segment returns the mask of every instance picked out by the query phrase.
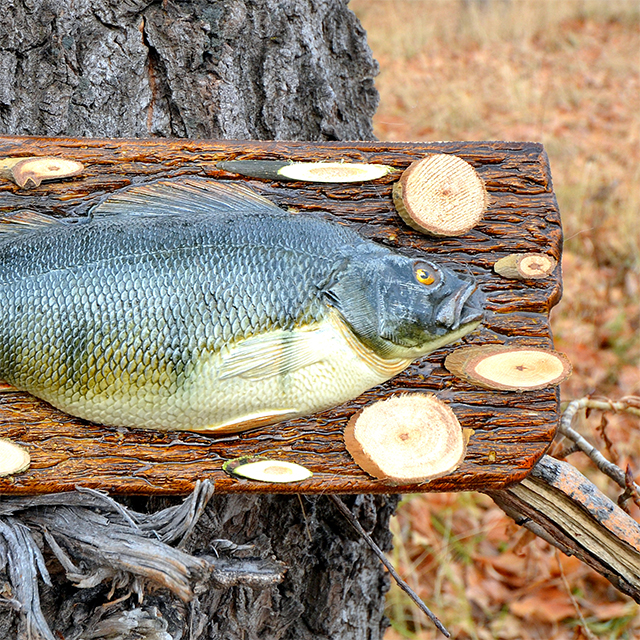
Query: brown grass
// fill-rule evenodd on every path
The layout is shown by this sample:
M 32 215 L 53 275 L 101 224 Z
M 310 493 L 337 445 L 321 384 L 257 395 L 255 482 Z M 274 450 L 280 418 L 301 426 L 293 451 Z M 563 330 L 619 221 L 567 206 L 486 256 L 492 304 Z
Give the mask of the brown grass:
M 354 0 L 349 5 L 360 17 L 381 70 L 376 83 L 382 99 L 374 122 L 376 135 L 383 140 L 535 140 L 543 143 L 549 156 L 565 232 L 564 298 L 552 315 L 556 346 L 573 360 L 574 374 L 561 390 L 566 401 L 592 393 L 614 397 L 640 393 L 640 117 L 640 2 L 627 0 Z M 640 638 L 640 609 L 593 572 L 516 527 L 488 498 L 474 494 L 420 496 L 405 500 L 393 524 L 397 542 L 393 558 L 402 575 L 429 602 L 458 639 L 526 639 Z M 388 598 L 389 615 L 394 625 L 386 640 L 436 638 L 436 634 L 400 591 L 393 589 Z M 607 432 L 623 465 L 629 463 L 634 473 L 640 472 L 640 423 L 624 416 L 610 416 Z M 616 491 L 575 454 L 570 460 L 613 496 Z M 601 446 L 595 431 L 601 416 L 582 420 L 581 430 Z

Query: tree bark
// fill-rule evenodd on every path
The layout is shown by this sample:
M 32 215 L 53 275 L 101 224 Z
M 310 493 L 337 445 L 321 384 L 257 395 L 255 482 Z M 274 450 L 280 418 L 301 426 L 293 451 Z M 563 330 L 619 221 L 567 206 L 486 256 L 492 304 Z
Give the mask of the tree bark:
M 16 135 L 95 137 L 166 137 L 321 140 L 371 139 L 371 117 L 379 100 L 372 80 L 378 71 L 358 21 L 341 0 L 238 0 L 167 2 L 104 0 L 64 3 L 53 0 L 0 0 L 0 133 Z M 253 546 L 252 554 L 267 557 L 275 556 L 289 566 L 284 583 L 258 590 L 247 587 L 211 588 L 186 605 L 165 590 L 149 594 L 148 587 L 113 578 L 113 594 L 107 583 L 79 590 L 71 585 L 55 559 L 45 553 L 52 584 L 39 586 L 44 618 L 57 637 L 161 638 L 381 639 L 386 623 L 382 607 L 388 580 L 380 564 L 325 497 L 214 495 L 185 550 L 196 556 L 214 552 L 217 537 Z M 362 496 L 348 501 L 382 548 L 389 548 L 388 520 L 394 508 L 393 498 Z M 0 609 L 0 638 L 27 636 L 26 621 L 15 611 L 16 599 L 6 596 L 15 609 Z M 0 550 L 15 549 L 18 513 L 0 533 Z M 129 497 L 125 502 L 143 512 L 165 505 L 166 501 Z M 45 549 L 42 537 L 34 531 L 34 540 Z
M 3 0 L 0 30 L 0 126 L 4 133 L 80 137 L 167 137 L 253 139 L 348 140 L 372 138 L 371 118 L 379 100 L 372 81 L 377 71 L 360 24 L 342 0 L 286 0 L 277 4 L 263 0 L 240 0 L 165 2 L 142 0 L 89 0 L 83 3 L 61 3 L 54 0 Z

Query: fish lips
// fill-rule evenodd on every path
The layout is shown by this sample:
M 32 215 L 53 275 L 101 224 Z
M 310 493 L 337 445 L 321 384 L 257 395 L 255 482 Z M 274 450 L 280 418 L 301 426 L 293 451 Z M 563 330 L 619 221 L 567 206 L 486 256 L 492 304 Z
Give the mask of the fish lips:
M 453 295 L 446 298 L 438 308 L 435 318 L 437 324 L 449 330 L 455 330 L 467 324 L 481 322 L 484 316 L 484 308 L 486 300 L 484 294 L 474 281 L 469 281 L 467 286 L 463 287 Z

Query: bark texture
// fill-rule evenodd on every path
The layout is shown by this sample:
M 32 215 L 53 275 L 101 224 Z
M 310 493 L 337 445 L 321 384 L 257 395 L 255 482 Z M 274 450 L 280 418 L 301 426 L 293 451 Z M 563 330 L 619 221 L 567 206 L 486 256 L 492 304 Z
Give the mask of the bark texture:
M 276 3 L 265 0 L 195 0 L 182 2 L 91 0 L 69 3 L 52 0 L 2 0 L 0 28 L 0 127 L 5 133 L 50 136 L 65 135 L 81 137 L 161 137 L 326 140 L 368 139 L 372 137 L 371 118 L 379 100 L 372 80 L 378 71 L 358 21 L 342 0 L 286 0 Z
M 224 0 L 172 2 L 125 0 L 82 0 L 72 3 L 49 0 L 0 0 L 0 133 L 87 137 L 161 137 L 328 140 L 371 138 L 371 117 L 378 102 L 372 79 L 378 71 L 358 21 L 341 0 Z M 16 612 L 22 602 L 38 600 L 34 576 L 47 574 L 38 549 L 44 549 L 52 587 L 39 582 L 42 608 L 55 637 L 129 639 L 216 638 L 379 639 L 384 631 L 383 598 L 388 582 L 379 562 L 325 498 L 269 496 L 213 496 L 186 550 L 196 556 L 213 552 L 215 538 L 228 538 L 237 544 L 251 543 L 253 555 L 283 560 L 289 568 L 283 583 L 264 588 L 212 586 L 186 604 L 165 588 L 150 593 L 149 584 L 133 581 L 119 570 L 109 580 L 78 590 L 64 576 L 83 558 L 73 560 L 73 544 L 66 551 L 73 564 L 63 570 L 34 521 L 26 529 L 19 516 L 6 516 L 0 531 L 0 559 L 6 559 L 5 608 L 0 608 L 0 638 L 46 637 L 41 620 Z M 382 547 L 389 547 L 388 521 L 394 500 L 362 496 L 349 502 Z M 23 558 L 32 569 L 20 593 L 11 585 L 10 567 Z M 140 511 L 149 511 L 157 501 L 140 498 L 126 500 Z M 76 520 L 74 529 L 92 526 Z M 77 566 L 83 574 L 92 568 Z

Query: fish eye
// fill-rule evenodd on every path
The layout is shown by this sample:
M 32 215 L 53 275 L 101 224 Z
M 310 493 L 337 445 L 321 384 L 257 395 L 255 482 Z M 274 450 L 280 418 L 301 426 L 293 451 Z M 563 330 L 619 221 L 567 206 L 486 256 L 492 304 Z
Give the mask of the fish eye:
M 430 285 L 432 284 L 437 280 L 433 272 L 423 267 L 420 267 L 415 270 L 415 276 L 418 282 L 425 285 Z

